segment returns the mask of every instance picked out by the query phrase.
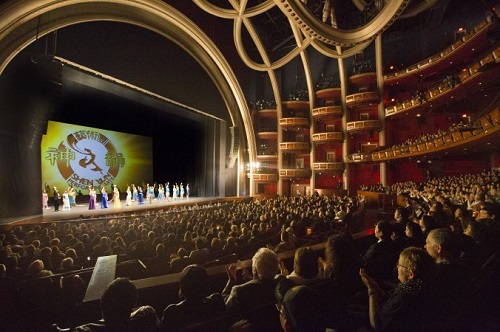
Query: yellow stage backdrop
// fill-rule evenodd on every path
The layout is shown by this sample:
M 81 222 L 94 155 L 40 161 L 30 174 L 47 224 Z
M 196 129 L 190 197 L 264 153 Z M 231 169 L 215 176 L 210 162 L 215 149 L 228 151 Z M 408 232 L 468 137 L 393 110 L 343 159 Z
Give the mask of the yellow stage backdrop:
M 44 186 L 50 188 L 49 194 L 53 195 L 53 187 L 56 186 L 61 194 L 69 186 L 73 186 L 78 191 L 88 195 L 88 189 L 91 184 L 98 190 L 104 186 L 110 191 L 113 184 L 117 185 L 121 192 L 125 192 L 127 184 L 152 183 L 153 170 L 152 147 L 152 138 L 130 134 L 57 122 L 49 121 L 46 135 L 43 136 L 41 145 L 42 179 Z

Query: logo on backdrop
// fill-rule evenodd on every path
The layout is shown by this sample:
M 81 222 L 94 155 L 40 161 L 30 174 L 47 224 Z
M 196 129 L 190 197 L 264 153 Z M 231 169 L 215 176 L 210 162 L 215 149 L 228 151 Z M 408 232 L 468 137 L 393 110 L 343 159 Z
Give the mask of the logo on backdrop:
M 117 176 L 119 171 L 125 164 L 125 159 L 122 153 L 117 151 L 111 140 L 101 133 L 93 130 L 82 130 L 69 134 L 66 138 L 66 142 L 62 141 L 58 147 L 49 147 L 45 152 L 45 160 L 48 160 L 52 166 L 57 165 L 59 172 L 69 185 L 75 188 L 86 189 L 91 185 L 100 187 L 112 184 Z

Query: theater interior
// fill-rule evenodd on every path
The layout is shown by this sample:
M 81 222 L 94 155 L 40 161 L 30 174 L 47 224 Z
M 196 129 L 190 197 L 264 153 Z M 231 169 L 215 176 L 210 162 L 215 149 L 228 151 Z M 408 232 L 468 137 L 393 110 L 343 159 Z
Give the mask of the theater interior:
M 3 265 L 9 255 L 23 257 L 33 231 L 60 239 L 69 233 L 113 236 L 108 230 L 129 227 L 162 235 L 161 241 L 173 255 L 186 231 L 201 236 L 211 249 L 204 230 L 230 232 L 235 225 L 268 223 L 270 237 L 257 242 L 260 246 L 273 248 L 281 242 L 280 233 L 290 226 L 297 236 L 299 247 L 310 247 L 323 258 L 331 236 L 348 233 L 358 253 L 364 253 L 377 239 L 374 225 L 381 220 L 393 221 L 398 206 L 411 210 L 415 223 L 435 201 L 451 201 L 451 212 L 465 209 L 476 219 L 487 209 L 497 236 L 500 200 L 498 143 L 500 139 L 500 16 L 496 0 L 115 0 L 0 0 L 0 188 L 0 246 Z M 147 137 L 153 141 L 148 179 L 132 179 L 136 183 L 190 183 L 191 198 L 153 201 L 152 205 L 87 210 L 90 192 L 83 186 L 71 211 L 55 212 L 50 182 L 47 210 L 39 195 L 47 186 L 42 165 L 44 157 L 40 146 L 51 121 Z M 75 272 L 57 272 L 38 278 L 19 277 L 14 287 L 0 287 L 0 325 L 11 331 L 64 331 L 101 318 L 100 299 L 107 285 L 116 277 L 130 277 L 139 292 L 138 305 L 152 305 L 159 317 L 167 305 L 178 302 L 180 271 L 167 260 L 163 266 L 149 267 L 150 256 L 134 256 L 135 247 L 98 256 L 87 242 L 86 259 Z M 478 266 L 472 284 L 477 294 L 486 295 L 474 305 L 474 323 L 482 321 L 481 330 L 498 331 L 500 321 L 495 316 L 500 288 L 491 276 L 500 270 L 496 246 Z M 252 258 L 259 246 L 239 243 L 240 251 L 201 262 L 208 272 L 210 292 L 221 292 L 227 280 L 226 267 L 237 262 L 240 268 L 252 266 Z M 226 313 L 183 326 L 182 331 L 227 331 L 236 320 Z M 348 307 L 358 330 L 370 330 L 367 302 Z M 295 250 L 277 251 L 279 259 L 293 271 Z M 460 319 L 450 330 L 476 330 Z M 487 207 L 474 209 L 473 200 L 484 194 Z M 76 274 L 84 286 L 62 284 L 64 280 L 73 280 Z M 352 324 L 338 324 L 331 329 L 350 332 Z M 127 184 L 119 184 L 121 201 L 125 202 Z M 303 219 L 310 220 L 302 234 L 296 225 Z M 341 211 L 348 215 L 348 222 L 330 215 Z M 322 220 L 325 228 L 314 228 L 316 220 Z M 173 231 L 176 241 L 166 240 Z M 456 231 L 451 222 L 445 226 Z

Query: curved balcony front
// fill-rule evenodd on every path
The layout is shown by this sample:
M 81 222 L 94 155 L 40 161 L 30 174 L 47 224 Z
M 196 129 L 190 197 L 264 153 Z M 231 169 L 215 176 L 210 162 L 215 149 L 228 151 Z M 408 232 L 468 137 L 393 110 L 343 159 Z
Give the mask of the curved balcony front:
M 258 111 L 259 116 L 263 118 L 276 119 L 277 117 L 277 110 L 275 109 L 263 109 Z
M 347 132 L 351 133 L 360 131 L 369 130 L 378 131 L 381 129 L 382 125 L 380 120 L 365 120 L 363 121 L 359 121 L 347 122 Z
M 342 162 L 314 162 L 313 165 L 313 169 L 314 171 L 323 172 L 342 172 L 344 169 L 344 163 Z
M 366 87 L 370 85 L 371 84 L 376 83 L 377 78 L 376 73 L 377 72 L 365 72 L 367 73 L 362 73 L 350 76 L 349 79 L 351 83 L 359 87 Z
M 379 103 L 380 99 L 380 97 L 378 93 L 373 91 L 368 91 L 370 92 L 364 92 L 353 94 L 346 96 L 346 101 L 347 107 L 352 108 L 367 107 L 365 106 L 375 105 Z
M 467 34 L 442 51 L 408 67 L 392 73 L 387 73 L 384 77 L 385 84 L 417 84 L 421 77 L 425 77 L 433 72 L 438 72 L 448 67 L 450 63 L 455 63 L 464 58 L 464 54 L 470 57 L 474 54 L 479 54 L 487 44 L 488 40 L 487 36 L 487 32 L 494 28 L 496 24 L 494 20 L 491 21 L 484 19 Z
M 307 153 L 310 151 L 311 147 L 310 148 L 310 143 L 306 142 L 282 142 L 284 143 L 279 143 L 279 148 L 281 152 L 288 153 Z
M 289 101 L 283 101 L 282 103 L 283 107 L 292 110 L 301 111 L 305 111 L 309 110 L 309 101 L 304 101 L 293 100 Z
M 290 129 L 310 128 L 309 127 L 309 120 L 308 118 L 296 117 L 291 117 L 287 118 L 283 118 L 279 120 L 279 124 L 281 128 L 285 130 Z
M 264 140 L 277 140 L 278 136 L 278 132 L 270 131 L 265 131 L 263 132 L 259 132 L 258 134 L 258 138 Z
M 450 132 L 438 138 L 402 147 L 396 147 L 372 153 L 372 157 L 373 161 L 377 162 L 400 158 L 417 157 L 423 155 L 430 155 L 434 153 L 440 153 L 444 150 L 451 153 L 455 151 L 461 151 L 470 146 L 483 146 L 493 144 L 490 142 L 497 142 L 500 137 L 500 108 L 497 107 L 477 121 L 474 126 Z
M 338 142 L 342 142 L 343 140 L 343 132 L 324 132 L 320 133 L 316 133 L 312 135 L 312 138 L 313 142 L 318 143 Z
M 370 153 L 355 153 L 346 156 L 346 162 L 349 163 L 368 162 L 372 161 L 372 154 Z
M 279 172 L 279 176 L 282 178 L 289 178 L 287 179 L 296 178 L 309 178 L 311 175 L 311 170 L 306 168 L 302 168 L 298 169 L 280 169 Z
M 330 117 L 341 118 L 343 114 L 341 106 L 324 106 L 326 107 L 322 107 L 316 108 L 312 110 L 312 114 L 313 118 L 317 119 L 326 117 Z
M 268 154 L 264 153 L 262 154 L 258 154 L 257 156 L 257 160 L 260 162 L 266 162 L 264 161 L 271 162 L 276 162 L 278 159 L 278 155 L 276 154 Z
M 338 88 L 331 88 L 323 89 L 316 91 L 316 97 L 322 99 L 329 100 L 333 100 L 337 98 L 340 98 L 341 94 L 341 89 L 340 87 Z
M 262 173 L 256 174 L 255 172 L 252 176 L 252 180 L 259 182 L 277 182 L 278 180 L 278 175 L 275 173 Z

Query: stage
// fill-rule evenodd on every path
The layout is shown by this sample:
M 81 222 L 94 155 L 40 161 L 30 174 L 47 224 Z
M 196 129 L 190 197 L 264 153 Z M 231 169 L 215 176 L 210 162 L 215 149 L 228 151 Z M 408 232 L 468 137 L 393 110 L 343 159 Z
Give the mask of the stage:
M 121 200 L 122 204 L 120 208 L 114 208 L 112 202 L 109 202 L 109 208 L 101 209 L 98 201 L 97 208 L 93 210 L 88 210 L 88 201 L 86 205 L 83 199 L 77 200 L 78 205 L 73 207 L 69 210 L 62 210 L 62 203 L 59 207 L 59 211 L 56 212 L 53 205 L 49 205 L 49 209 L 42 210 L 42 214 L 20 217 L 0 218 L 0 232 L 5 232 L 17 225 L 21 225 L 45 223 L 59 222 L 86 221 L 97 218 L 109 216 L 116 216 L 120 214 L 130 214 L 136 212 L 152 211 L 166 209 L 174 207 L 187 207 L 195 205 L 202 206 L 208 204 L 214 204 L 244 199 L 239 197 L 222 198 L 214 197 L 192 197 L 188 198 L 167 201 L 165 200 L 155 200 L 151 203 L 146 202 L 140 206 L 134 201 L 131 206 L 125 206 L 125 200 Z

